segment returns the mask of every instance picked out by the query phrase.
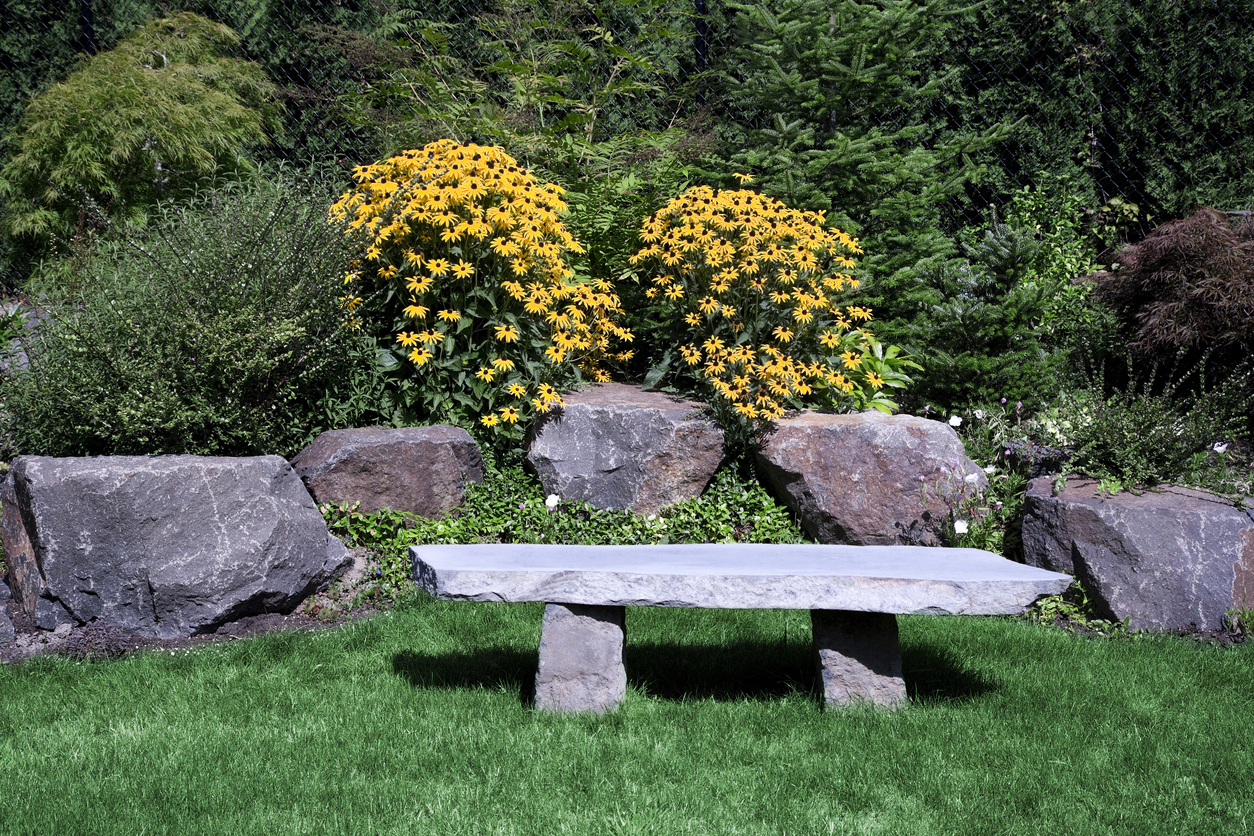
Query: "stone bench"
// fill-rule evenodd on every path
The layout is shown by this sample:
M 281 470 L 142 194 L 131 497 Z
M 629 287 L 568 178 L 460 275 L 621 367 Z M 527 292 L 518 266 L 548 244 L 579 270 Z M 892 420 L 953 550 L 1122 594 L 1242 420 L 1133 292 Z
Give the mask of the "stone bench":
M 987 551 L 909 546 L 772 545 L 722 544 L 637 546 L 509 545 L 438 545 L 410 547 L 416 584 L 442 600 L 545 602 L 535 692 L 536 708 L 563 712 L 611 710 L 624 698 L 627 683 L 623 660 L 625 606 L 788 609 L 810 609 L 817 669 L 828 707 L 858 701 L 891 706 L 906 700 L 895 614 L 977 615 L 1022 613 L 1038 598 L 1061 593 L 1072 581 L 1069 576 L 1015 563 Z

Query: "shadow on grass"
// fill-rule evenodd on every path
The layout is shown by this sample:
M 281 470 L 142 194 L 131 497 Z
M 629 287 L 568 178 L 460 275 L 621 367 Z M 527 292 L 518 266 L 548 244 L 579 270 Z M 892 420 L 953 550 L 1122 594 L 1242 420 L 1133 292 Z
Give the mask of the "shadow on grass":
M 628 644 L 623 655 L 630 685 L 655 698 L 675 701 L 709 699 L 727 701 L 774 699 L 801 691 L 818 699 L 810 644 L 793 643 L 736 642 L 722 647 L 672 643 Z M 519 688 L 521 698 L 529 703 L 538 661 L 538 652 L 501 648 L 486 648 L 467 653 L 428 654 L 406 650 L 392 656 L 392 671 L 416 688 Z M 997 685 L 969 667 L 950 650 L 928 644 L 911 644 L 902 648 L 903 669 L 909 700 L 929 702 L 967 701 L 995 690 Z
M 997 689 L 995 683 L 974 670 L 950 649 L 926 643 L 905 645 L 901 649 L 903 670 L 908 696 L 911 702 L 959 702 L 968 701 Z

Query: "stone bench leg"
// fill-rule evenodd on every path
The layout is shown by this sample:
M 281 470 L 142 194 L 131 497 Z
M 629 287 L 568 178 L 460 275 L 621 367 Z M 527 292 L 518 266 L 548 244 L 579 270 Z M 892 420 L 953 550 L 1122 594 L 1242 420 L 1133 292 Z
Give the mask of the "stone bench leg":
M 906 696 L 899 646 L 898 626 L 894 614 L 833 610 L 811 610 L 813 638 L 817 672 L 823 688 L 824 706 L 830 708 L 860 702 L 877 705 L 892 706 L 905 704 Z
M 623 660 L 625 633 L 625 607 L 546 603 L 543 619 L 539 652 L 539 661 L 535 684 L 535 705 L 537 709 L 566 713 L 588 711 L 603 713 L 616 707 L 625 698 L 626 676 Z

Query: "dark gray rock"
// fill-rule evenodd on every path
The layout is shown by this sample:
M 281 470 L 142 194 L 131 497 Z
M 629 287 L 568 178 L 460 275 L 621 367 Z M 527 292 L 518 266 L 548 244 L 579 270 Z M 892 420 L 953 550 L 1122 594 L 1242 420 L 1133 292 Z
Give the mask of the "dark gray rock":
M 797 514 L 805 531 L 820 542 L 859 545 L 941 545 L 940 533 L 958 500 L 987 488 L 987 475 L 967 457 L 961 441 L 950 425 L 907 415 L 890 416 L 874 411 L 852 414 L 831 414 L 806 411 L 796 417 L 780 420 L 756 455 L 760 473 L 773 492 Z
M 601 714 L 613 709 L 625 698 L 626 676 L 623 658 L 625 635 L 625 608 L 548 603 L 543 616 L 538 666 L 535 685 L 535 704 L 537 709 L 565 713 L 589 711 Z
M 1101 616 L 1117 621 L 1127 618 L 1132 629 L 1222 629 L 1226 611 L 1233 606 L 1247 608 L 1254 606 L 1254 512 L 1239 510 L 1213 494 L 1170 485 L 1138 496 L 1124 491 L 1114 496 L 1098 491 L 1096 481 L 1072 478 L 1058 495 L 1052 495 L 1052 477 L 1034 479 L 1027 489 L 1022 537 L 1026 562 L 1032 565 L 1072 575 L 1081 583 Z
M 564 409 L 542 417 L 532 432 L 527 457 L 547 493 L 572 501 L 586 501 L 599 508 L 629 508 L 640 514 L 655 513 L 667 505 L 700 495 L 724 458 L 723 432 L 700 414 L 701 404 L 621 384 L 599 384 L 588 390 L 566 396 Z
M 6 645 L 14 641 L 15 637 L 15 630 L 11 620 L 7 612 L 7 603 L 11 597 L 9 588 L 3 579 L 0 579 L 0 646 Z
M 459 427 L 438 425 L 434 426 L 395 429 L 379 427 L 337 430 L 322 433 L 292 460 L 292 465 L 319 504 L 359 503 L 361 512 L 370 513 L 386 508 L 433 518 L 462 504 L 467 484 L 483 482 L 484 466 L 480 451 L 467 431 Z
M 331 535 L 303 484 L 283 458 L 270 456 L 237 459 L 188 456 L 57 458 L 23 456 L 15 460 L 3 491 L 3 535 L 18 603 L 40 628 L 96 622 L 163 639 L 209 632 L 224 623 L 259 612 L 288 612 L 352 561 L 347 549 Z
M 896 617 L 890 613 L 829 610 L 811 610 L 813 643 L 817 675 L 823 691 L 824 706 L 833 708 L 858 703 L 892 707 L 906 703 L 906 693 L 899 644 L 899 633 Z

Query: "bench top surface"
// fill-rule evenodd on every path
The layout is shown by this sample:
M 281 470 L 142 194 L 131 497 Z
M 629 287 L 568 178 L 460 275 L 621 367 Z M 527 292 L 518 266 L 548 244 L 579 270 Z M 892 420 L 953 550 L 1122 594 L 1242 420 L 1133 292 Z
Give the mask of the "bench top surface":
M 490 601 L 536 601 L 614 606 L 838 609 L 898 613 L 992 614 L 1021 612 L 1041 596 L 1061 593 L 1071 583 L 1068 576 L 1020 564 L 983 550 L 890 546 L 687 544 L 647 546 L 592 546 L 497 544 L 411 547 L 417 585 L 444 599 Z

